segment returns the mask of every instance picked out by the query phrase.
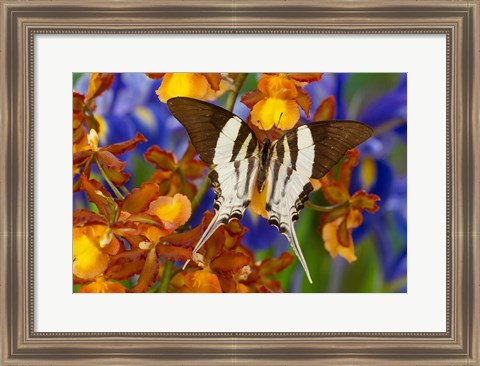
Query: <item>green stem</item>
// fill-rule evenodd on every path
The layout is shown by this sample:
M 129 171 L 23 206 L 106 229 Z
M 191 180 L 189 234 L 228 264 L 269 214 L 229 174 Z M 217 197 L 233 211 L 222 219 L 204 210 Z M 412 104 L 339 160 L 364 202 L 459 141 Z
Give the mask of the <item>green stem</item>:
M 173 266 L 173 262 L 171 261 L 166 261 L 164 268 L 161 285 L 160 284 L 159 291 L 161 293 L 167 293 L 172 273 Z
M 126 187 L 122 185 L 121 187 L 120 187 L 122 191 L 125 195 L 126 196 L 130 194 L 128 193 L 130 193 Z
M 330 212 L 336 209 L 344 206 L 349 204 L 349 202 L 347 201 L 334 205 L 330 206 L 321 206 L 314 204 L 309 201 L 307 201 L 304 205 L 316 211 L 321 212 Z
M 239 93 L 242 86 L 244 82 L 248 75 L 247 73 L 242 73 L 244 74 L 238 74 L 235 80 L 235 89 L 231 91 L 230 92 L 227 99 L 225 106 L 225 110 L 232 111 Z
M 207 175 L 206 175 L 198 189 L 198 190 L 191 203 L 191 210 L 192 214 L 194 213 L 200 204 L 208 189 L 210 185 L 210 180 L 207 173 Z
M 112 190 L 116 195 L 117 197 L 118 198 L 122 200 L 124 199 L 124 197 L 117 188 L 111 181 L 103 168 L 96 158 L 95 160 L 96 162 L 96 164 L 101 174 Z

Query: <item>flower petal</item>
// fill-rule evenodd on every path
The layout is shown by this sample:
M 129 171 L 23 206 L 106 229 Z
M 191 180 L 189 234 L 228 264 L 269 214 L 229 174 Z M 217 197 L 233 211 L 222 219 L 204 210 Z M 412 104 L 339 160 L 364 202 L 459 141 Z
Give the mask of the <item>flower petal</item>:
M 85 232 L 82 228 L 74 228 L 73 235 L 73 274 L 82 279 L 92 279 L 101 274 L 107 269 L 109 261 L 109 255 L 102 252 L 97 244 Z
M 353 169 L 358 165 L 359 157 L 359 150 L 355 148 L 354 149 L 348 150 L 345 155 L 345 159 L 341 162 L 340 168 L 338 182 L 345 190 L 349 191 L 350 182 Z
M 334 96 L 329 96 L 323 100 L 317 108 L 315 112 L 312 120 L 315 121 L 326 121 L 331 120 L 333 119 L 336 112 L 336 102 Z
M 162 83 L 156 92 L 161 102 L 166 103 L 171 98 L 180 96 L 189 97 L 197 99 L 204 99 L 207 93 L 209 86 L 209 84 L 206 77 L 201 74 L 189 73 L 167 73 L 164 77 Z
M 138 249 L 133 249 L 131 250 L 122 252 L 110 258 L 110 263 L 105 273 L 105 277 L 120 280 L 126 280 L 136 274 L 140 273 L 144 265 L 145 259 L 146 254 L 144 250 Z
M 144 182 L 140 188 L 133 189 L 130 194 L 126 196 L 124 201 L 122 203 L 122 210 L 131 214 L 142 212 L 148 209 L 151 202 L 159 197 L 159 188 L 157 184 L 148 182 Z
M 200 224 L 191 230 L 180 233 L 175 233 L 168 236 L 164 237 L 162 241 L 169 244 L 174 246 L 183 247 L 187 248 L 192 246 L 197 243 L 200 238 L 205 227 L 205 222 L 204 224 L 205 219 L 203 219 L 201 224 Z
M 190 142 L 183 156 L 178 164 L 180 166 L 183 173 L 187 178 L 191 179 L 195 179 L 203 177 L 205 169 L 209 166 L 194 157 L 197 155 L 192 143 Z
M 185 285 L 190 291 L 200 293 L 221 293 L 222 291 L 218 277 L 207 269 L 192 272 L 188 272 L 184 277 Z
M 252 109 L 256 103 L 260 102 L 260 101 L 266 97 L 259 89 L 257 89 L 247 92 L 241 97 L 240 101 L 244 104 L 250 109 Z
M 336 258 L 337 254 L 343 257 L 350 263 L 351 263 L 357 259 L 354 253 L 353 241 L 350 241 L 350 245 L 346 246 L 342 246 L 339 242 L 337 233 L 340 225 L 343 220 L 344 219 L 340 218 L 335 221 L 328 223 L 324 226 L 322 231 L 322 235 L 324 242 L 325 249 L 328 251 L 332 258 Z
M 91 158 L 94 154 L 94 152 L 89 149 L 90 150 L 84 150 L 76 152 L 73 155 L 73 165 L 76 166 L 80 166 L 84 165 L 89 158 Z
M 295 99 L 299 106 L 301 107 L 305 114 L 307 119 L 309 118 L 310 109 L 312 104 L 311 98 L 307 91 L 304 89 L 296 85 L 298 94 Z
M 165 74 L 166 73 L 144 73 L 151 79 L 158 79 L 162 78 Z
M 90 180 L 82 173 L 79 178 L 82 189 L 86 192 L 88 200 L 96 205 L 98 211 L 108 219 L 112 218 L 117 207 L 115 202 L 108 192 L 98 181 L 94 180 Z
M 161 219 L 164 224 L 166 229 L 168 229 L 172 232 L 181 225 L 185 224 L 190 217 L 191 213 L 191 204 L 186 196 L 176 193 L 174 197 L 168 197 L 162 196 L 151 203 L 148 212 L 149 214 L 154 215 Z
M 297 102 L 293 100 L 287 100 L 276 98 L 266 98 L 255 105 L 251 112 L 251 120 L 254 125 L 265 130 L 271 130 L 274 126 L 284 130 L 292 129 L 299 120 L 300 114 Z
M 89 210 L 83 209 L 76 209 L 73 214 L 73 227 L 79 227 L 89 225 L 99 224 L 104 225 L 108 225 L 108 220 L 94 212 Z
M 84 286 L 80 287 L 78 291 L 80 293 L 125 293 L 126 289 L 121 283 L 117 282 L 109 281 L 105 281 L 100 275 L 96 281 Z
M 168 260 L 175 261 L 185 261 L 191 258 L 192 254 L 192 250 L 190 249 L 169 245 L 157 244 L 156 249 L 157 255 L 162 257 Z
M 376 202 L 380 200 L 380 197 L 374 194 L 367 194 L 364 190 L 358 191 L 352 196 L 350 203 L 351 202 L 352 207 L 365 210 L 370 213 L 374 213 L 378 211 L 379 207 Z
M 205 77 L 209 84 L 212 90 L 213 89 L 215 91 L 219 91 L 220 89 L 220 83 L 222 78 L 220 73 L 203 73 L 202 75 Z
M 124 185 L 127 181 L 130 176 L 129 174 L 123 172 L 123 170 L 126 166 L 126 162 L 123 162 L 114 155 L 108 151 L 103 150 L 96 153 L 96 159 L 103 169 L 108 177 L 115 185 L 120 186 Z
M 105 90 L 109 89 L 114 79 L 114 74 L 110 73 L 91 73 L 90 80 L 87 93 L 86 94 L 85 100 L 88 101 L 102 94 Z
M 236 272 L 250 262 L 250 257 L 247 256 L 241 253 L 237 253 L 232 251 L 224 251 L 210 262 L 210 268 L 217 271 L 224 272 Z
M 350 209 L 346 221 L 346 225 L 347 229 L 351 232 L 353 228 L 354 229 L 358 227 L 362 224 L 363 220 L 363 216 L 360 210 L 352 209 Z
M 269 275 L 278 274 L 286 268 L 293 262 L 294 256 L 288 252 L 284 252 L 277 258 L 268 258 L 262 261 L 260 265 L 260 273 L 263 275 Z
M 264 189 L 260 194 L 256 188 L 254 188 L 253 191 L 251 202 L 249 207 L 251 211 L 258 215 L 260 215 L 264 218 L 266 219 L 268 218 L 268 214 L 266 210 L 267 189 Z
M 346 190 L 337 183 L 332 184 L 334 185 L 322 185 L 322 191 L 326 199 L 332 204 L 336 204 L 346 202 L 350 199 L 350 194 L 349 196 L 348 190 Z
M 148 253 L 146 260 L 141 272 L 136 286 L 132 288 L 132 292 L 137 292 L 135 293 L 144 292 L 149 288 L 150 288 L 155 281 L 157 277 L 159 268 L 159 263 L 158 258 L 156 254 L 155 248 L 152 248 Z
M 284 75 L 281 74 L 277 75 L 268 75 L 264 76 L 259 80 L 258 84 L 258 88 L 262 93 L 268 97 L 283 99 L 292 99 L 296 98 L 298 93 L 295 82 Z
M 294 79 L 297 81 L 304 82 L 309 82 L 320 81 L 322 78 L 323 73 L 289 73 L 288 76 L 289 78 Z
M 100 149 L 102 150 L 106 150 L 115 155 L 119 155 L 135 148 L 138 144 L 139 143 L 147 142 L 147 140 L 141 133 L 137 132 L 134 138 L 131 139 L 120 143 L 111 144 Z
M 176 157 L 173 153 L 163 150 L 157 145 L 153 145 L 144 153 L 144 157 L 146 161 L 154 165 L 158 169 L 162 171 L 172 171 L 176 169 L 177 163 Z

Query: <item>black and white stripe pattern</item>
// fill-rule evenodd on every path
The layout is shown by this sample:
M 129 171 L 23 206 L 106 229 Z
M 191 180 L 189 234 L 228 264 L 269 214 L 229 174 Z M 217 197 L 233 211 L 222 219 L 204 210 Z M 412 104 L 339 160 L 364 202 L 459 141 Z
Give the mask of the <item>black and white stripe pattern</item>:
M 218 164 L 238 160 L 245 159 L 258 153 L 258 142 L 250 128 L 241 119 L 230 112 L 217 106 L 191 98 L 178 97 L 168 100 L 167 104 L 171 112 L 182 124 L 185 128 L 197 152 L 200 156 L 202 160 L 208 164 Z
M 318 122 L 305 125 L 289 131 L 274 144 L 270 162 L 268 182 L 267 203 L 268 223 L 277 227 L 280 232 L 288 238 L 305 271 L 310 282 L 312 282 L 309 272 L 294 230 L 294 223 L 298 218 L 300 213 L 309 194 L 313 189 L 310 178 L 321 178 L 343 157 L 347 150 L 356 146 L 371 136 L 372 130 L 357 121 L 332 121 L 328 122 Z
M 222 108 L 204 102 L 189 98 L 173 98 L 167 102 L 171 112 L 185 127 L 193 144 L 203 161 L 216 165 L 209 175 L 216 196 L 214 207 L 216 214 L 195 247 L 193 253 L 198 251 L 220 225 L 226 224 L 233 219 L 241 219 L 246 208 L 249 204 L 255 187 L 255 179 L 258 173 L 259 161 L 258 157 L 259 151 L 258 142 L 250 128 L 238 117 Z
M 304 175 L 300 174 L 289 166 L 283 164 L 277 160 L 269 166 L 269 176 L 267 180 L 267 203 L 268 223 L 278 228 L 279 232 L 287 237 L 294 251 L 302 265 L 309 281 L 312 282 L 310 274 L 295 233 L 294 223 L 298 218 L 299 213 L 313 188 L 308 178 Z
M 312 281 L 296 235 L 294 225 L 313 187 L 309 178 L 321 178 L 342 158 L 346 151 L 365 141 L 372 134 L 372 130 L 361 123 L 353 121 L 333 121 L 312 123 L 290 130 L 270 147 L 269 141 L 262 147 L 265 152 L 261 157 L 259 143 L 246 123 L 230 112 L 217 106 L 190 98 L 171 98 L 167 103 L 171 112 L 185 127 L 196 150 L 203 161 L 215 166 L 209 176 L 216 195 L 214 206 L 216 214 L 192 252 L 196 253 L 220 225 L 226 224 L 233 219 L 240 219 L 250 202 L 254 189 L 261 189 L 266 178 L 268 222 L 278 228 L 279 232 L 287 237 L 301 263 L 310 282 Z

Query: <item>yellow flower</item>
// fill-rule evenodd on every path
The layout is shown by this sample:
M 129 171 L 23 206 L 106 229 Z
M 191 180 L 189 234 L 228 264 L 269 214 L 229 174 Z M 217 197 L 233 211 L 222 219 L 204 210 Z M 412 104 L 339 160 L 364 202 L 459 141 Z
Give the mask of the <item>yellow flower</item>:
M 247 93 L 242 97 L 241 101 L 251 109 L 251 113 L 250 120 L 253 125 L 264 130 L 270 130 L 275 127 L 281 130 L 287 130 L 293 128 L 300 119 L 300 107 L 308 118 L 311 105 L 311 98 L 303 87 L 309 82 L 321 80 L 321 74 L 266 74 L 261 77 L 258 83 L 258 88 L 252 91 Z
M 145 230 L 145 236 L 152 242 L 157 243 L 163 237 L 172 233 L 176 229 L 187 222 L 191 214 L 191 204 L 188 198 L 181 194 L 176 194 L 172 197 L 162 196 L 151 202 L 147 213 L 160 219 L 163 225 L 163 228 L 149 225 Z
M 73 272 L 75 276 L 84 279 L 92 279 L 106 270 L 109 262 L 109 255 L 103 252 L 102 251 L 99 244 L 99 236 L 93 226 L 102 226 L 100 225 L 93 225 L 88 227 L 78 228 L 73 228 Z
M 166 73 L 163 77 L 162 83 L 156 92 L 161 102 L 166 103 L 171 98 L 180 96 L 193 98 L 203 100 L 211 100 L 215 99 L 222 94 L 228 87 L 219 74 L 207 73 Z

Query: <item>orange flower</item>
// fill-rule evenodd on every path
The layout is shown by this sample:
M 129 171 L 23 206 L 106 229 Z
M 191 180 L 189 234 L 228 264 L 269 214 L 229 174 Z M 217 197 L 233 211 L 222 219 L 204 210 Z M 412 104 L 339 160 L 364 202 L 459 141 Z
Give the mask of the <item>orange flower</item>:
M 111 279 L 120 280 L 128 279 L 135 274 L 139 274 L 137 285 L 128 291 L 135 292 L 144 292 L 155 282 L 159 272 L 160 264 L 158 256 L 164 257 L 170 260 L 187 260 L 191 255 L 191 250 L 164 245 L 160 241 L 162 237 L 171 233 L 187 221 L 191 213 L 191 203 L 185 196 L 177 194 L 173 197 L 159 196 L 158 186 L 154 183 L 146 182 L 138 189 L 134 189 L 119 205 L 99 183 L 94 180 L 88 180 L 83 173 L 81 177 L 81 186 L 85 191 L 89 200 L 96 205 L 101 215 L 88 210 L 75 210 L 74 215 L 74 241 L 73 245 L 74 265 L 73 270 L 76 282 L 91 281 L 101 275 L 107 280 Z M 102 288 L 99 283 L 85 289 L 85 291 L 100 292 Z M 129 242 L 130 250 L 126 251 L 122 241 Z M 108 283 L 104 290 L 106 291 L 112 286 Z
M 184 282 L 186 287 L 193 292 L 202 293 L 219 293 L 223 292 L 219 281 L 218 277 L 208 269 L 203 269 L 201 270 L 187 273 L 184 277 Z
M 263 74 L 258 83 L 258 88 L 245 94 L 241 99 L 244 104 L 251 109 L 251 113 L 250 120 L 253 125 L 264 130 L 269 130 L 276 128 L 283 130 L 287 130 L 293 128 L 300 118 L 300 112 L 299 107 L 303 110 L 308 119 L 311 105 L 311 98 L 303 87 L 309 82 L 321 80 L 321 74 L 281 74 Z
M 354 246 L 352 236 L 352 230 L 360 226 L 363 220 L 362 211 L 364 210 L 370 213 L 375 213 L 379 208 L 376 202 L 381 199 L 376 195 L 372 194 L 368 194 L 364 191 L 359 191 L 352 195 L 349 192 L 350 180 L 353 169 L 358 163 L 359 152 L 356 148 L 348 151 L 345 158 L 340 167 L 339 172 L 338 181 L 333 180 L 333 170 L 322 178 L 322 190 L 327 201 L 331 204 L 337 207 L 331 211 L 324 213 L 321 218 L 320 230 L 327 250 L 334 259 L 338 254 L 351 263 L 357 259 L 354 253 Z
M 105 90 L 109 89 L 114 80 L 114 74 L 110 73 L 91 73 L 89 84 L 86 96 L 85 95 L 85 100 L 87 103 L 103 93 Z
M 163 76 L 162 82 L 156 93 L 160 101 L 165 103 L 171 98 L 180 96 L 189 97 L 202 100 L 211 100 L 215 99 L 226 91 L 228 87 L 227 83 L 222 79 L 221 74 L 215 73 L 168 73 L 164 74 L 148 74 L 149 77 L 156 78 L 161 75 Z
M 109 255 L 118 252 L 120 245 L 110 232 L 108 226 L 104 225 L 92 225 L 73 229 L 73 274 L 79 278 L 87 280 L 92 279 L 101 274 L 107 269 L 110 257 Z
M 78 291 L 80 293 L 125 293 L 126 291 L 125 287 L 121 283 L 117 282 L 110 281 L 106 281 L 103 276 L 98 276 L 95 281 L 87 285 L 80 287 Z
M 91 73 L 90 80 L 86 95 L 73 91 L 73 153 L 88 149 L 87 131 L 94 129 L 96 132 L 100 132 L 100 118 L 94 115 L 93 112 L 96 108 L 94 99 L 110 87 L 114 79 L 114 74 Z
M 153 174 L 151 181 L 159 185 L 161 195 L 165 195 L 172 196 L 177 193 L 181 193 L 185 195 L 192 201 L 197 191 L 196 185 L 191 182 L 194 180 L 202 177 L 207 166 L 206 164 L 195 158 L 196 154 L 194 147 L 190 142 L 188 148 L 179 162 L 173 154 L 167 151 L 162 150 L 156 145 L 150 147 L 144 154 L 145 159 L 150 163 L 154 164 L 159 171 Z
M 193 260 L 186 270 L 177 273 L 171 281 L 171 286 L 179 292 L 281 292 L 280 283 L 270 277 L 280 272 L 288 266 L 293 260 L 293 255 L 284 252 L 278 259 L 267 259 L 259 263 L 255 263 L 253 254 L 240 243 L 246 231 L 237 220 L 233 220 L 229 223 L 219 228 L 198 252 L 194 255 Z M 171 235 L 163 238 L 164 242 L 170 244 L 166 246 L 180 249 L 189 249 L 197 243 L 203 231 L 214 216 L 207 210 L 201 224 L 190 231 Z
M 171 234 L 176 229 L 187 222 L 191 214 L 191 204 L 186 196 L 179 194 L 175 194 L 173 197 L 161 196 L 151 203 L 147 213 L 152 216 L 155 216 L 161 220 L 163 228 L 159 228 L 158 226 L 148 225 L 144 231 L 144 235 L 153 243 L 158 243 L 161 237 Z
M 333 96 L 329 96 L 322 101 L 317 108 L 315 112 L 312 120 L 315 121 L 325 121 L 332 120 L 335 114 L 336 110 L 336 102 L 334 97 Z
M 73 164 L 74 168 L 78 173 L 83 166 L 83 173 L 88 177 L 90 173 L 92 163 L 97 164 L 105 173 L 108 178 L 115 184 L 119 186 L 124 185 L 129 178 L 129 174 L 122 172 L 126 165 L 126 163 L 119 160 L 116 156 L 135 148 L 138 143 L 147 141 L 145 137 L 140 133 L 136 133 L 135 137 L 129 140 L 119 143 L 112 144 L 104 147 L 98 147 L 98 135 L 96 131 L 92 129 L 87 137 L 89 146 L 73 154 Z M 79 181 L 74 182 L 74 190 L 78 190 Z

